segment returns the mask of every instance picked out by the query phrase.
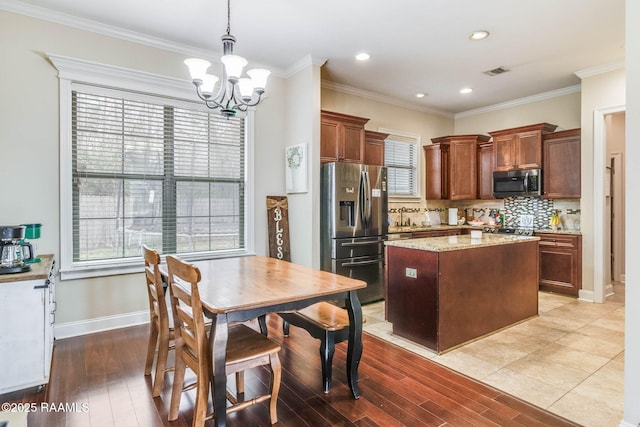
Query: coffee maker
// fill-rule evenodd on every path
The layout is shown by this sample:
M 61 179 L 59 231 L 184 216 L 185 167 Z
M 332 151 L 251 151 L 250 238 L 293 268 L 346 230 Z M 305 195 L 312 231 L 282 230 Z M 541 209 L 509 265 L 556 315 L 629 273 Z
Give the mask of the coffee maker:
M 0 226 L 0 274 L 6 274 L 26 272 L 31 270 L 31 266 L 25 262 L 32 260 L 34 255 L 33 248 L 31 244 L 23 241 L 25 234 L 26 226 Z

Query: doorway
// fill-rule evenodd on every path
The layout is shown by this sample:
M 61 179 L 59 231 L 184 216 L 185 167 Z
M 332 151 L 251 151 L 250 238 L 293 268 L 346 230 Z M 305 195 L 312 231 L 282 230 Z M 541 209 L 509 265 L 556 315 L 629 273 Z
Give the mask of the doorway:
M 625 148 L 624 131 L 625 105 L 621 105 L 594 111 L 594 124 L 593 191 L 594 200 L 593 221 L 593 256 L 593 269 L 594 289 L 591 297 L 594 302 L 603 303 L 607 295 L 612 295 L 613 260 L 621 261 L 624 267 L 624 247 L 618 251 L 619 242 L 624 242 L 624 227 L 614 229 L 612 221 L 615 217 L 624 225 L 624 213 L 617 210 L 612 214 L 614 207 L 614 200 L 618 203 L 624 203 L 624 170 L 619 169 L 615 175 L 611 174 L 610 162 L 613 153 L 622 153 L 620 164 L 624 167 L 624 152 Z M 617 179 L 622 180 L 619 185 L 623 188 L 619 191 L 611 188 Z M 612 191 L 617 191 L 617 197 L 612 197 Z
M 606 150 L 609 161 L 610 178 L 609 200 L 610 204 L 609 231 L 610 237 L 609 241 L 610 257 L 611 261 L 607 279 L 605 283 L 609 284 L 618 283 L 624 283 L 625 267 L 625 173 L 625 112 L 619 112 L 605 116 L 606 128 Z

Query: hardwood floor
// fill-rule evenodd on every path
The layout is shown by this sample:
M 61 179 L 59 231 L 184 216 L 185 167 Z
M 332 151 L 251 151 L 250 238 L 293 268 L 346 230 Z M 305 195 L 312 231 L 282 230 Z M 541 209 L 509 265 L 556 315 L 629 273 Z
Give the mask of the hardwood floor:
M 370 335 L 363 335 L 364 352 L 360 365 L 360 400 L 351 399 L 345 376 L 346 342 L 336 345 L 332 388 L 329 394 L 323 394 L 318 351 L 319 341 L 312 338 L 303 330 L 292 326 L 289 338 L 283 338 L 280 319 L 272 315 L 269 319 L 269 336 L 284 344 L 280 355 L 283 365 L 282 384 L 278 402 L 278 426 L 569 426 L 576 424 L 499 391 Z M 57 411 L 39 411 L 29 415 L 29 426 L 190 426 L 192 421 L 193 394 L 182 397 L 180 418 L 169 424 L 167 417 L 172 373 L 168 373 L 160 398 L 152 399 L 150 378 L 143 375 L 148 326 L 138 326 L 56 341 L 50 385 L 43 391 L 32 389 L 0 396 L 0 402 L 29 402 L 54 404 Z M 264 403 L 228 416 L 229 426 L 268 426 L 268 408 Z M 269 377 L 267 369 L 257 369 L 246 373 L 246 392 L 249 397 L 266 388 Z M 62 411 L 60 404 L 68 406 Z

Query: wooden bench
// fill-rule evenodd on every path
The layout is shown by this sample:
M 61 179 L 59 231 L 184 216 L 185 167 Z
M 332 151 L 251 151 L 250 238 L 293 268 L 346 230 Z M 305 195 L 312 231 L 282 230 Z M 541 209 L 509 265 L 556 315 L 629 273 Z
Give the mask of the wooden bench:
M 320 302 L 298 311 L 285 313 L 278 313 L 280 317 L 284 320 L 283 325 L 284 336 L 288 337 L 290 324 L 307 330 L 311 336 L 321 340 L 320 351 L 324 392 L 328 393 L 331 387 L 332 369 L 332 361 L 336 343 L 348 340 L 349 330 L 349 319 L 347 310 L 327 302 Z

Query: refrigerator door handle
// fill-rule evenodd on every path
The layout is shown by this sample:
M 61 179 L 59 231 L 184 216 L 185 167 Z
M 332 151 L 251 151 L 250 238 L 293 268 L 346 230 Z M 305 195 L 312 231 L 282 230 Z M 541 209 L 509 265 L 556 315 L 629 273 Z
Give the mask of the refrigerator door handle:
M 362 176 L 364 192 L 364 206 L 363 204 L 365 223 L 365 227 L 369 228 L 371 224 L 372 207 L 371 204 L 371 192 L 369 175 L 369 171 L 363 171 Z
M 381 244 L 385 242 L 385 239 L 380 239 L 378 240 L 373 241 L 357 242 L 345 242 L 341 243 L 342 248 L 343 247 L 360 246 L 365 246 Z
M 342 267 L 359 266 L 369 265 L 376 264 L 383 262 L 383 259 L 374 259 L 376 260 L 356 261 L 340 263 Z
M 359 191 L 359 211 L 363 229 L 369 228 L 368 227 L 366 212 L 366 172 L 362 170 L 360 174 Z

